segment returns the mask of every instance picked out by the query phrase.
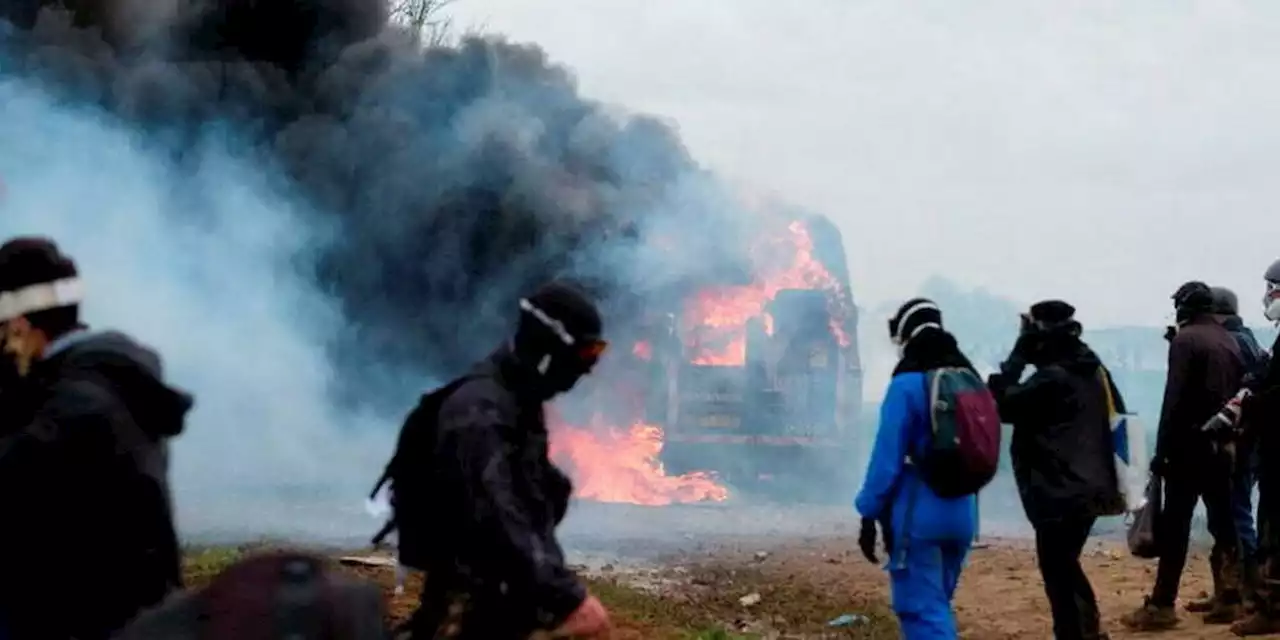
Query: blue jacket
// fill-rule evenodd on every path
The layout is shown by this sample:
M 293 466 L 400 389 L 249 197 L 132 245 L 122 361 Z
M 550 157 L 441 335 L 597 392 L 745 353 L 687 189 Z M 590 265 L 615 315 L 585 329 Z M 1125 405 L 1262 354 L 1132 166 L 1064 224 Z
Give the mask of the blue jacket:
M 908 452 L 920 452 L 926 447 L 932 431 L 928 407 L 925 374 L 917 372 L 897 374 L 892 378 L 881 407 L 880 422 L 872 455 L 863 485 L 855 501 L 855 508 L 862 516 L 882 521 L 890 519 L 895 544 L 907 536 L 914 540 L 971 542 L 975 536 L 976 520 L 976 499 L 972 496 L 955 499 L 941 499 L 923 482 L 915 468 L 907 462 Z M 914 500 L 910 520 L 907 520 L 908 505 Z

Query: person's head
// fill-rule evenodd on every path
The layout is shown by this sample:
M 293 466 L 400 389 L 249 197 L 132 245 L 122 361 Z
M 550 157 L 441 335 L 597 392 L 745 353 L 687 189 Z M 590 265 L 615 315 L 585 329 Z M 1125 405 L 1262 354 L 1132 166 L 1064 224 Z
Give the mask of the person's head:
M 1228 288 L 1219 286 L 1214 286 L 1210 288 L 1213 302 L 1212 307 L 1212 313 L 1225 319 L 1239 315 L 1238 298 L 1234 292 Z
M 888 322 L 889 337 L 899 349 L 900 359 L 894 370 L 894 375 L 910 372 L 924 372 L 943 367 L 961 367 L 973 370 L 973 366 L 960 350 L 955 338 L 945 330 L 941 309 L 932 301 L 925 298 L 914 298 L 902 304 Z
M 914 298 L 902 304 L 888 322 L 888 330 L 891 341 L 901 350 L 905 349 L 906 345 L 921 334 L 931 329 L 938 330 L 943 330 L 943 324 L 941 310 L 933 301 L 925 298 Z
M 579 288 L 563 282 L 553 282 L 542 287 L 531 295 L 518 301 L 520 312 L 512 350 L 518 361 L 529 370 L 529 378 L 535 386 L 534 393 L 545 400 L 570 390 L 584 376 L 590 373 L 607 347 L 607 343 L 603 338 L 603 320 L 594 302 Z
M 1021 318 L 1021 332 L 1027 344 L 1027 352 L 1023 355 L 1033 364 L 1040 364 L 1059 356 L 1065 350 L 1074 349 L 1079 342 L 1083 327 L 1074 317 L 1075 307 L 1063 300 L 1046 300 L 1033 304 Z
M 26 375 L 32 363 L 40 357 L 49 343 L 80 326 L 79 306 L 83 298 L 83 289 L 75 263 L 63 254 L 52 240 L 40 237 L 18 237 L 0 245 L 0 335 L 3 339 L 3 350 L 6 361 L 17 369 L 18 375 Z
M 1199 281 L 1190 281 L 1180 286 L 1171 297 L 1175 310 L 1176 325 L 1180 326 L 1212 313 L 1214 306 L 1212 290 L 1206 283 Z
M 1263 300 L 1264 316 L 1269 320 L 1276 323 L 1280 323 L 1280 258 L 1270 265 L 1263 275 L 1266 283 L 1266 287 Z

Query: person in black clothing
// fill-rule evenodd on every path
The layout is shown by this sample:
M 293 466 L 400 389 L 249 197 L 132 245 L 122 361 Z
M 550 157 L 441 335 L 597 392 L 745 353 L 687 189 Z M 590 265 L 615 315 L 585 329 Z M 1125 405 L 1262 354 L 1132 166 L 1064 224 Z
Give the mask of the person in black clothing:
M 48 239 L 19 237 L 0 246 L 0 321 L 6 367 L 15 378 L 0 395 L 0 508 L 4 521 L 0 533 L 0 618 L 11 638 L 108 639 L 138 613 L 181 587 L 179 546 L 174 528 L 168 478 L 168 440 L 182 432 L 192 397 L 165 384 L 158 355 L 120 332 L 93 332 L 80 322 L 81 285 L 75 265 Z
M 1104 639 L 1095 594 L 1080 564 L 1080 556 L 1097 517 L 1124 511 L 1114 464 L 1110 422 L 1111 406 L 1123 414 L 1124 402 L 1096 354 L 1080 340 L 1081 326 L 1074 318 L 1074 308 L 1065 302 L 1054 300 L 1037 303 L 1023 317 L 1023 330 L 1008 358 L 988 381 L 1004 422 L 1014 425 L 1010 452 L 1017 486 L 1026 515 L 1034 527 L 1038 562 L 1053 616 L 1054 637 L 1059 640 Z M 1019 382 L 1028 364 L 1036 370 L 1025 382 Z
M 454 627 L 454 637 L 481 640 L 523 640 L 538 629 L 580 637 L 594 637 L 607 632 L 610 623 L 605 609 L 567 566 L 554 532 L 566 512 L 572 489 L 569 479 L 548 459 L 548 437 L 543 404 L 570 389 L 593 368 L 604 348 L 601 315 L 584 293 L 569 285 L 552 283 L 520 302 L 521 313 L 514 338 L 449 387 L 438 413 L 438 433 L 432 462 L 438 498 L 433 510 L 442 533 L 431 553 L 416 552 L 401 525 L 401 558 L 411 565 L 428 555 L 427 582 L 419 608 L 405 631 L 413 638 L 433 638 L 440 628 Z
M 1209 286 L 1201 282 L 1188 282 L 1173 294 L 1178 329 L 1170 342 L 1166 384 L 1151 472 L 1164 480 L 1164 506 L 1156 529 L 1160 552 L 1156 581 L 1151 594 L 1141 607 L 1121 619 L 1127 627 L 1140 630 L 1170 629 L 1178 623 L 1174 608 L 1190 541 L 1191 523 L 1196 504 L 1203 498 L 1214 543 L 1210 560 L 1214 570 L 1214 608 L 1203 616 L 1206 624 L 1230 624 L 1239 616 L 1241 599 L 1239 540 L 1232 514 L 1232 473 L 1230 459 L 1214 444 L 1217 437 L 1202 428 L 1238 393 L 1244 374 L 1244 362 L 1237 342 L 1213 317 L 1213 297 Z
M 1257 552 L 1257 535 L 1255 527 L 1252 496 L 1257 474 L 1258 460 L 1255 448 L 1247 438 L 1235 437 L 1239 429 L 1239 424 L 1233 425 L 1232 434 L 1223 438 L 1228 441 L 1233 467 L 1232 513 L 1240 541 L 1241 563 L 1246 585 L 1253 582 Z M 1235 339 L 1243 357 L 1245 374 L 1240 387 L 1251 391 L 1264 374 L 1269 361 L 1269 355 L 1260 345 L 1252 332 L 1238 315 L 1238 299 L 1234 292 L 1224 287 L 1211 287 L 1214 317 Z M 1215 606 L 1217 601 L 1211 596 L 1205 599 L 1191 602 L 1185 608 L 1191 612 L 1210 612 Z
M 1280 422 L 1280 363 L 1274 355 L 1280 347 L 1280 335 L 1271 348 L 1271 358 L 1263 375 L 1251 388 L 1253 393 L 1242 402 L 1240 419 L 1246 440 L 1251 441 L 1260 460 L 1273 462 L 1259 465 L 1257 481 L 1258 487 L 1259 579 L 1249 598 L 1250 615 L 1234 624 L 1231 631 L 1239 636 L 1262 635 L 1280 632 L 1280 474 L 1274 461 L 1280 459 L 1280 433 L 1276 430 Z M 1273 323 L 1280 324 L 1280 260 L 1275 260 L 1264 273 L 1265 289 L 1263 300 L 1264 318 Z

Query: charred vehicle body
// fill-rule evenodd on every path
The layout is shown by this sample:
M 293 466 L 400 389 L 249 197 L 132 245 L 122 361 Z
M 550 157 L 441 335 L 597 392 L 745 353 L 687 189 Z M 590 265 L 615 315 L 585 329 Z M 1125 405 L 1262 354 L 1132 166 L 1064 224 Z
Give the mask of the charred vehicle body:
M 632 356 L 612 365 L 630 370 L 621 376 L 601 376 L 624 381 L 631 393 L 600 389 L 597 407 L 612 402 L 612 409 L 643 415 L 642 421 L 663 429 L 660 459 L 667 474 L 675 475 L 710 470 L 738 494 L 764 493 L 817 499 L 853 485 L 857 420 L 861 410 L 863 375 L 856 342 L 857 319 L 840 232 L 828 219 L 814 216 L 792 224 L 792 229 L 801 228 L 807 245 L 801 253 L 813 277 L 776 279 L 772 284 L 761 274 L 745 274 L 737 281 L 700 283 L 675 299 L 669 308 L 652 310 L 643 321 Z M 728 290 L 756 296 L 731 319 L 717 319 L 707 305 L 698 301 L 699 292 L 712 291 L 724 301 Z

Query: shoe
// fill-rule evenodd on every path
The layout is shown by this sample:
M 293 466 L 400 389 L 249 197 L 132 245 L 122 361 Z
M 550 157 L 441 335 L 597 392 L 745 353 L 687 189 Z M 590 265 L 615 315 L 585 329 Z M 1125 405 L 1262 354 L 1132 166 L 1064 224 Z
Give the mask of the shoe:
M 1144 599 L 1144 604 L 1136 610 L 1121 617 L 1120 622 L 1129 629 L 1136 631 L 1158 631 L 1172 629 L 1177 625 L 1178 619 L 1173 606 L 1159 606 L 1152 603 L 1149 597 Z
M 1214 610 L 1217 604 L 1217 598 L 1206 593 L 1202 592 L 1201 597 L 1186 604 L 1184 608 L 1188 613 L 1208 613 Z
M 1230 630 L 1233 634 L 1239 637 L 1274 634 L 1280 632 L 1280 622 L 1260 613 L 1255 612 L 1232 624 Z
M 1235 604 L 1228 604 L 1221 602 L 1216 602 L 1214 608 L 1210 611 L 1205 613 L 1202 618 L 1205 625 L 1224 625 L 1231 624 L 1242 617 L 1242 606 Z

